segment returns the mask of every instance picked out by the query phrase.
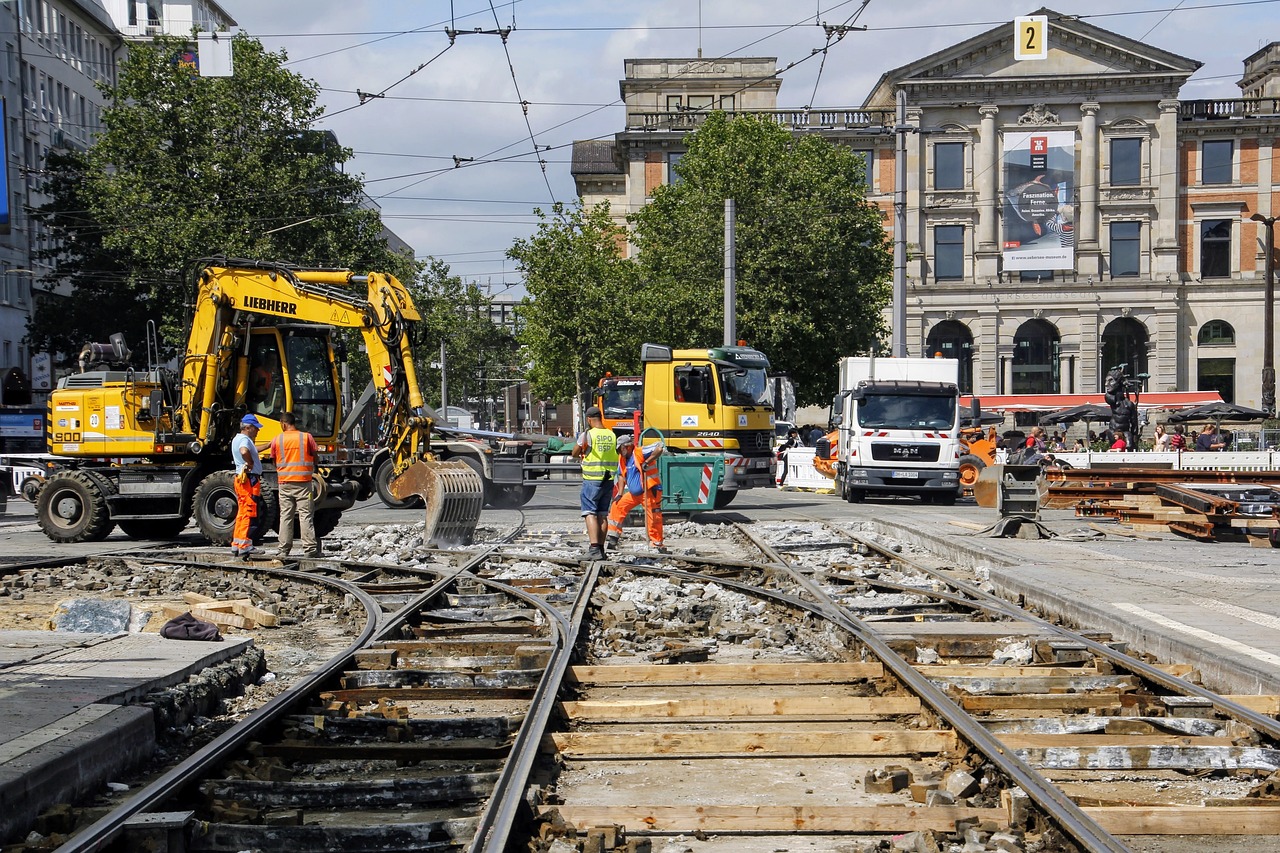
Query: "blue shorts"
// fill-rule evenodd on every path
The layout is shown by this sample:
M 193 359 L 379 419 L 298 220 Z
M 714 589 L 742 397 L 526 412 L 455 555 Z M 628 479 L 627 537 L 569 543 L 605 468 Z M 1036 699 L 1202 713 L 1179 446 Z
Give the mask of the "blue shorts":
M 595 515 L 609 515 L 613 491 L 613 482 L 611 478 L 603 480 L 583 480 L 580 496 L 580 506 L 582 516 Z

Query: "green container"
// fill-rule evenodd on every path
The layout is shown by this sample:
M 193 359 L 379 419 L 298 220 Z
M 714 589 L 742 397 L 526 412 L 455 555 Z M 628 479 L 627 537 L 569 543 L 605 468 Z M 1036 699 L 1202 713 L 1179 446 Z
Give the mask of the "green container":
M 664 452 L 658 459 L 663 489 L 662 512 L 692 512 L 714 509 L 718 484 L 723 476 L 724 454 Z

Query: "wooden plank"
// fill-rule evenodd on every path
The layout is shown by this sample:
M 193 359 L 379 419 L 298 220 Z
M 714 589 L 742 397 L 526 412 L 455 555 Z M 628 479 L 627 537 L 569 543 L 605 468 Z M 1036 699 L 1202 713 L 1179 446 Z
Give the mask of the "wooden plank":
M 747 697 L 728 699 L 713 699 L 562 702 L 562 707 L 570 719 L 594 722 L 704 718 L 725 720 L 739 718 L 780 717 L 814 719 L 850 719 L 881 716 L 918 714 L 922 708 L 919 699 L 912 697 L 813 697 L 770 698 L 764 697 Z
M 1197 807 L 1193 806 L 1153 807 L 1128 805 L 1120 807 L 1084 807 L 1084 811 L 1108 832 L 1119 835 L 1280 835 L 1280 809 L 1248 807 Z
M 278 627 L 278 617 L 274 614 L 251 604 L 249 599 L 233 601 L 233 613 L 251 620 L 261 627 Z
M 762 756 L 857 756 L 904 755 L 954 751 L 958 742 L 955 732 L 938 730 L 891 731 L 872 730 L 803 731 L 687 731 L 668 733 L 640 731 L 616 733 L 589 732 L 581 733 L 554 733 L 544 739 L 544 747 L 553 748 L 570 758 L 589 759 L 642 756 L 714 756 L 737 757 Z
M 392 687 L 376 688 L 365 688 L 341 689 L 328 692 L 322 695 L 338 702 L 375 702 L 382 698 L 388 698 L 397 701 L 485 700 L 527 700 L 533 698 L 534 688 L 466 688 Z
M 1136 750 L 1143 750 L 1156 747 L 1205 747 L 1232 746 L 1233 740 L 1228 737 L 1210 737 L 1173 734 L 1129 734 L 1119 735 L 1097 734 L 1002 734 L 997 737 L 1010 748 L 1019 749 L 1054 748 L 1061 747 L 1086 749 L 1112 747 Z
M 961 677 L 984 678 L 1033 677 L 1056 677 L 1075 678 L 1083 676 L 1097 676 L 1098 672 L 1095 666 L 1067 666 L 1062 664 L 1033 666 L 1000 666 L 949 664 L 941 665 L 917 665 L 916 669 L 928 678 Z
M 541 815 L 556 810 L 569 823 L 581 830 L 599 826 L 623 825 L 630 831 L 691 834 L 697 831 L 723 833 L 741 832 L 832 833 L 884 833 L 926 829 L 954 833 L 957 821 L 973 818 L 1000 827 L 1008 827 L 1007 812 L 999 808 L 973 808 L 956 806 L 926 807 L 922 805 L 846 806 L 731 806 L 717 805 L 695 806 L 599 806 L 566 804 L 539 807 Z
M 931 680 L 945 682 L 967 693 L 976 695 L 1021 694 L 1088 693 L 1093 692 L 1133 692 L 1141 688 L 1136 676 L 1120 675 L 1083 675 L 1076 676 L 976 677 L 943 675 L 931 676 Z
M 214 610 L 208 610 L 198 604 L 189 608 L 167 605 L 163 607 L 163 612 L 166 618 L 173 618 L 187 612 L 201 620 L 225 627 L 246 628 L 252 628 L 256 626 L 252 621 L 237 615 Z
M 1077 711 L 1081 710 L 1119 708 L 1123 707 L 1123 702 L 1120 694 L 1114 691 L 1089 694 L 1027 694 L 996 696 L 961 696 L 959 702 L 963 709 L 970 712 L 980 712 L 1000 710 L 1048 710 Z
M 1248 709 L 1256 712 L 1274 716 L 1280 714 L 1280 696 L 1274 695 L 1229 695 L 1224 697 Z
M 763 684 L 820 684 L 853 682 L 884 677 L 883 665 L 876 663 L 782 663 L 778 664 L 723 664 L 576 666 L 570 668 L 570 678 L 580 684 L 609 685 L 632 684 L 674 685 L 687 684 L 708 685 Z
M 1022 759 L 1038 769 L 1119 771 L 1133 769 L 1159 769 L 1197 771 L 1208 769 L 1227 770 L 1251 769 L 1272 772 L 1280 769 L 1280 750 L 1257 747 L 1215 746 L 1167 746 L 1158 748 L 1115 746 L 1081 746 L 1071 748 L 1041 747 L 1012 748 Z

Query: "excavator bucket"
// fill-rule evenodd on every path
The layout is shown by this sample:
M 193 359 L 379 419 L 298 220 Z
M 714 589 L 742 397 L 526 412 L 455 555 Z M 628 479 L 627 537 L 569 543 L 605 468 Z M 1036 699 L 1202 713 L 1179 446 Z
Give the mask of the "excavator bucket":
M 426 525 L 424 538 L 429 548 L 471 544 L 484 502 L 484 490 L 482 478 L 475 470 L 461 461 L 443 462 L 416 460 L 388 485 L 393 497 L 403 500 L 416 495 L 424 501 L 426 508 Z

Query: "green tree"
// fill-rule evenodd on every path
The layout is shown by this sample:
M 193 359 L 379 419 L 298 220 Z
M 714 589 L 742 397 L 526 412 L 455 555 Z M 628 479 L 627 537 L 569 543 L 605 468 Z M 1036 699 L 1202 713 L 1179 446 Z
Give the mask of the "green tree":
M 67 275 L 73 289 L 72 301 L 111 310 L 67 312 L 64 300 L 53 298 L 37 308 L 28 336 L 33 348 L 74 353 L 85 340 L 102 340 L 114 330 L 140 328 L 148 317 L 158 320 L 169 350 L 184 343 L 183 310 L 191 295 L 193 263 L 214 256 L 279 260 L 309 265 L 385 270 L 412 277 L 413 260 L 391 252 L 382 238 L 379 213 L 363 203 L 362 180 L 341 168 L 353 154 L 329 133 L 310 129 L 323 113 L 317 103 L 318 85 L 285 69 L 286 54 L 268 52 L 254 38 L 234 37 L 234 77 L 200 78 L 176 60 L 187 41 L 162 37 L 149 44 L 132 46 L 112 88 L 104 84 L 103 132 L 86 152 L 52 159 L 45 189 L 52 201 L 34 213 L 58 248 L 44 254 L 57 265 L 52 281 Z
M 540 220 L 535 236 L 517 240 L 507 254 L 521 267 L 529 295 L 520 308 L 521 328 L 518 336 L 526 360 L 532 364 L 529 374 L 533 396 L 563 401 L 582 394 L 607 370 L 619 375 L 638 368 L 639 344 L 645 328 L 631 320 L 642 297 L 637 288 L 637 268 L 622 256 L 620 247 L 625 244 L 626 231 L 613 222 L 606 202 L 587 210 L 580 201 L 573 208 L 557 202 L 550 211 L 536 210 Z
M 715 345 L 723 340 L 724 199 L 734 199 L 736 211 L 735 239 L 738 336 L 767 354 L 775 370 L 787 371 L 795 382 L 801 404 L 828 402 L 836 387 L 836 359 L 872 349 L 884 334 L 881 312 L 889 299 L 892 256 L 880 209 L 865 200 L 864 164 L 859 154 L 814 135 L 796 137 L 768 120 L 747 115 L 732 120 L 718 111 L 686 139 L 688 150 L 675 167 L 678 180 L 654 190 L 652 202 L 631 215 L 645 298 L 638 303 L 636 318 L 643 328 L 662 329 L 674 345 L 685 346 Z

